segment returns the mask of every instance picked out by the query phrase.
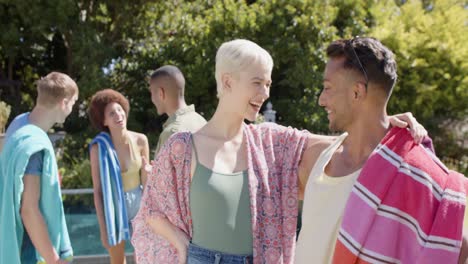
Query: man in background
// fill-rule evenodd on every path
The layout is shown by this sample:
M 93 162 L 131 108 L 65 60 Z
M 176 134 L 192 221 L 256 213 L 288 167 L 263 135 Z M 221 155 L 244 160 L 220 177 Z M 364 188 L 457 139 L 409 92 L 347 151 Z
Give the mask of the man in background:
M 22 114 L 16 117 L 8 128 L 4 146 L 0 155 L 0 232 L 3 236 L 0 240 L 0 263 L 70 263 L 73 254 L 65 219 L 58 178 L 57 162 L 52 144 L 47 135 L 47 131 L 56 123 L 63 123 L 72 110 L 78 96 L 78 88 L 76 84 L 67 74 L 52 72 L 37 82 L 38 95 L 35 106 L 31 112 Z
M 156 157 L 160 149 L 170 136 L 175 133 L 188 131 L 192 132 L 196 131 L 206 124 L 206 120 L 196 112 L 194 105 L 186 105 L 184 94 L 185 92 L 185 79 L 181 71 L 176 66 L 166 65 L 159 68 L 152 73 L 149 83 L 150 85 L 149 89 L 151 93 L 151 99 L 156 108 L 158 115 L 167 114 L 169 117 L 163 125 L 163 131 L 161 132 L 155 152 L 155 157 Z

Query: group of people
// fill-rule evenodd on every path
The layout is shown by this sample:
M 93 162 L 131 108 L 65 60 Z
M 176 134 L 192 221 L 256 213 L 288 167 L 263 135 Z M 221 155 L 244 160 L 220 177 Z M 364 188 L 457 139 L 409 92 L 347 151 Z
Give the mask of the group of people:
M 131 239 L 137 263 L 227 263 L 466 263 L 468 256 L 464 220 L 468 184 L 463 175 L 448 170 L 437 158 L 424 129 L 410 113 L 387 116 L 386 107 L 397 79 L 397 66 L 393 53 L 375 38 L 359 37 L 334 41 L 326 48 L 328 57 L 319 104 L 327 111 L 330 130 L 343 133 L 339 136 L 324 136 L 271 123 L 245 124 L 245 120 L 254 121 L 270 92 L 273 59 L 266 50 L 250 40 L 237 39 L 223 43 L 217 51 L 215 73 L 219 103 L 208 123 L 184 99 L 185 79 L 178 67 L 167 65 L 154 71 L 149 82 L 151 99 L 159 114 L 169 115 L 160 136 L 153 161 L 149 162 L 150 151 L 147 136 L 127 129 L 130 108 L 128 100 L 116 90 L 106 89 L 93 94 L 89 106 L 89 120 L 100 132 L 89 145 L 95 205 L 103 246 L 108 250 L 112 263 L 125 263 L 125 242 Z M 0 263 L 70 263 L 73 255 L 64 215 L 54 151 L 46 133 L 55 123 L 62 123 L 70 113 L 78 95 L 77 84 L 65 74 L 53 72 L 37 82 L 38 96 L 34 110 L 15 118 L 8 128 L 0 160 Z M 302 229 L 296 238 L 298 200 L 303 200 Z

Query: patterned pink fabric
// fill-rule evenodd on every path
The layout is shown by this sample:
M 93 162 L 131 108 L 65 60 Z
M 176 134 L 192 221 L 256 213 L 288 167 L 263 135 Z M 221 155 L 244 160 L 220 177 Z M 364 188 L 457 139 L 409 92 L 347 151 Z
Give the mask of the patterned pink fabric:
M 248 156 L 248 172 L 252 222 L 254 263 L 293 263 L 296 231 L 298 191 L 297 184 L 297 171 L 299 162 L 306 145 L 308 132 L 268 123 L 260 125 L 243 125 L 244 134 Z M 190 171 L 191 167 L 192 151 L 191 137 L 189 132 L 174 134 L 165 145 L 156 159 L 142 199 L 140 211 L 133 221 L 134 233 L 132 239 L 138 264 L 169 263 L 173 264 L 178 262 L 176 250 L 163 238 L 153 233 L 144 220 L 148 217 L 164 216 L 173 224 L 185 232 L 188 236 L 192 238 L 192 226 L 189 202 Z
M 412 136 L 406 129 L 392 128 L 365 164 L 357 181 L 354 185 L 346 206 L 335 249 L 333 263 L 339 264 L 348 263 L 457 263 L 460 251 L 467 190 L 468 184 L 463 175 L 449 170 L 429 151 L 414 143 Z

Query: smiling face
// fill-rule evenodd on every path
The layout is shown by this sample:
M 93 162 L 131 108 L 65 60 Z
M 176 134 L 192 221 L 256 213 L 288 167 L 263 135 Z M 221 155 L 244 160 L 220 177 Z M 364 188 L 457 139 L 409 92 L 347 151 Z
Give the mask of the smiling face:
M 271 68 L 258 62 L 252 64 L 247 68 L 241 72 L 229 74 L 230 81 L 228 81 L 230 86 L 229 99 L 228 99 L 232 107 L 237 114 L 250 121 L 255 121 L 262 105 L 269 97 L 271 82 Z
M 345 131 L 353 121 L 354 116 L 353 111 L 354 107 L 352 102 L 354 94 L 353 85 L 355 81 L 350 71 L 343 68 L 344 57 L 339 59 L 330 59 L 326 66 L 324 76 L 324 86 L 319 98 L 319 103 L 326 111 L 328 115 L 329 125 L 329 129 L 332 131 Z
M 117 130 L 125 129 L 126 128 L 127 118 L 125 111 L 120 104 L 119 104 L 115 102 L 112 102 L 106 105 L 104 112 L 104 126 L 108 127 L 110 131 Z

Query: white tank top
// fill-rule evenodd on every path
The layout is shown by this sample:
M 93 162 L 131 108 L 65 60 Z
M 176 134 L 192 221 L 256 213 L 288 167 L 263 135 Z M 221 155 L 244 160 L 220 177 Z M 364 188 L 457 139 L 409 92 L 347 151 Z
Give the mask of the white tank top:
M 324 170 L 334 153 L 342 143 L 348 134 L 344 133 L 330 146 L 322 152 L 312 170 L 307 182 L 305 192 L 302 216 L 302 226 L 297 243 L 294 263 L 299 264 L 324 264 L 331 263 L 336 241 L 341 223 L 346 203 L 355 181 L 359 175 L 360 169 L 348 175 L 340 177 L 330 177 L 325 174 Z

